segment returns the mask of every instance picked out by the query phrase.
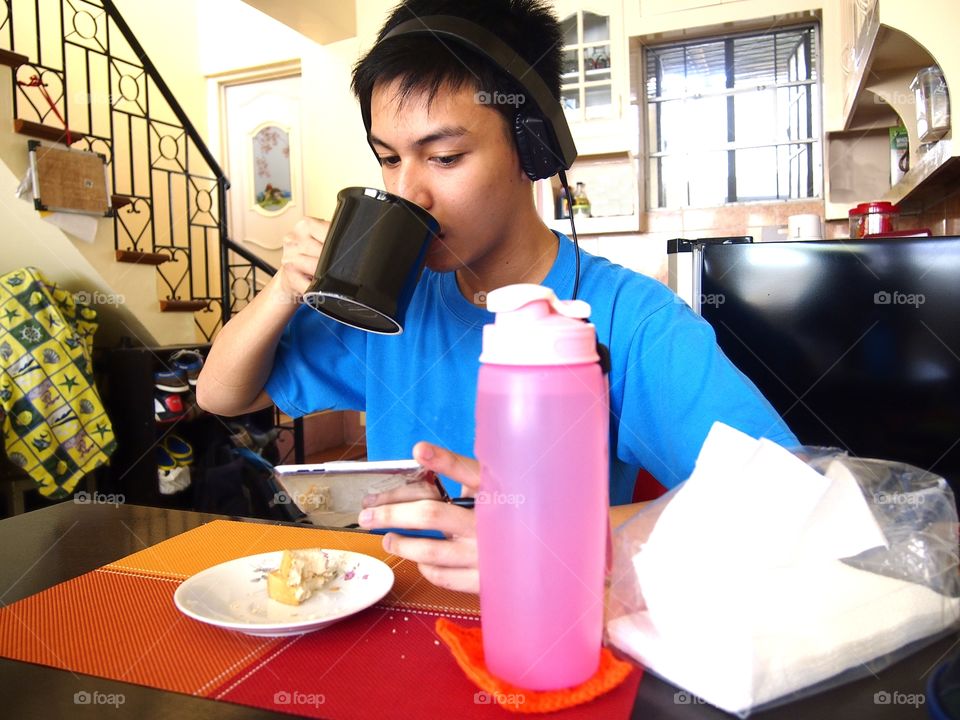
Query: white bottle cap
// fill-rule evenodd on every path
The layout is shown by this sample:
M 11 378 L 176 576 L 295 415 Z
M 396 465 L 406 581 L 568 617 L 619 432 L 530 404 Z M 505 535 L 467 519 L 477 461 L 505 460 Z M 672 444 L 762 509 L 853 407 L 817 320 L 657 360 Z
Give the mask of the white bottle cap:
M 593 363 L 598 362 L 595 327 L 584 321 L 590 316 L 590 305 L 582 300 L 560 301 L 550 288 L 533 284 L 514 284 L 492 291 L 487 296 L 487 309 L 497 314 L 495 322 L 484 326 L 482 352 L 479 361 L 489 364 L 542 366 Z

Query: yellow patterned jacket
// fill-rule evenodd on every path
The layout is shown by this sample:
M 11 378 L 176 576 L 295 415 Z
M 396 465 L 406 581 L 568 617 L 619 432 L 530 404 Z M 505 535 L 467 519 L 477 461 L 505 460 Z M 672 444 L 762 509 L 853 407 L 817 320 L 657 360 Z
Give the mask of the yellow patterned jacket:
M 95 310 L 76 302 L 73 295 L 50 282 L 35 268 L 25 267 L 0 277 L 0 426 L 8 459 L 37 481 L 40 493 L 52 499 L 69 496 L 83 476 L 106 462 L 116 446 L 114 434 L 93 380 L 92 369 L 93 336 L 97 326 Z

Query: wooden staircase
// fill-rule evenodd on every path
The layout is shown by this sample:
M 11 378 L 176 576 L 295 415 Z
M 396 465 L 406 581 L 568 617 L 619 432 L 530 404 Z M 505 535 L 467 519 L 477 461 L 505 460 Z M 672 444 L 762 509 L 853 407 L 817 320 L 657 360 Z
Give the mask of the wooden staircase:
M 50 143 L 67 144 L 66 123 L 70 127 L 69 148 L 101 152 L 107 159 L 112 188 L 111 207 L 114 225 L 115 261 L 156 267 L 158 280 L 160 312 L 193 312 L 199 336 L 209 342 L 230 313 L 230 274 L 244 262 L 220 249 L 227 239 L 224 196 L 229 182 L 110 0 L 90 0 L 89 5 L 101 5 L 104 12 L 95 14 L 66 2 L 60 8 L 62 27 L 71 28 L 80 12 L 97 23 L 97 31 L 112 41 L 106 46 L 66 31 L 60 48 L 49 49 L 56 39 L 44 32 L 30 38 L 21 27 L 40 27 L 40 7 L 16 6 L 26 22 L 0 26 L 0 43 L 8 46 L 0 49 L 0 64 L 12 68 L 14 84 L 14 132 Z M 107 107 L 94 107 L 90 86 L 109 88 Z M 231 258 L 227 273 L 216 266 L 222 256 Z M 74 57 L 77 47 L 85 51 L 86 66 Z M 106 68 L 107 77 L 96 76 L 93 66 Z M 17 52 L 20 40 L 32 55 Z M 91 63 L 90 56 L 104 58 L 105 63 Z M 75 102 L 86 94 L 86 108 Z

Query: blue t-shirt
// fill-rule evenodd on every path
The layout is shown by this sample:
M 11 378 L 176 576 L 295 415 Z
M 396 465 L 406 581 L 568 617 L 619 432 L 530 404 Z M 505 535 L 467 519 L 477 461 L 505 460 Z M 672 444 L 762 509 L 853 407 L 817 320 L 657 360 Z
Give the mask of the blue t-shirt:
M 599 341 L 608 347 L 611 357 L 610 388 L 611 504 L 630 503 L 638 469 L 644 468 L 669 489 L 688 477 L 711 424 L 717 419 L 754 437 L 765 437 L 789 448 L 799 444 L 778 414 L 747 378 L 736 369 L 717 346 L 713 329 L 662 283 L 582 251 L 579 297 L 590 304 Z M 296 417 L 324 409 L 367 410 L 367 446 L 370 460 L 410 458 L 413 445 L 422 439 L 473 458 L 476 392 L 483 325 L 493 321 L 493 314 L 463 298 L 453 273 L 423 272 L 406 315 L 403 333 L 397 337 L 371 334 L 342 325 L 305 306 L 299 308 L 283 334 L 265 390 L 285 413 Z M 572 296 L 575 268 L 574 245 L 561 235 L 557 259 L 543 283 L 564 299 Z M 446 480 L 451 495 L 458 492 L 456 485 Z

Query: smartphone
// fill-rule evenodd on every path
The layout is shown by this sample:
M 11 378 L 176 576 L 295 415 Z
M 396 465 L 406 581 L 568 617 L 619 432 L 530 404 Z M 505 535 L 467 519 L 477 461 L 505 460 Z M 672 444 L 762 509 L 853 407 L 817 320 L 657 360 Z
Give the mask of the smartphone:
M 364 497 L 369 494 L 385 492 L 421 482 L 428 483 L 437 489 L 440 500 L 448 498 L 437 475 L 413 460 L 383 461 L 340 461 L 316 464 L 282 465 L 274 468 L 276 481 L 281 490 L 276 495 L 274 501 L 294 504 L 312 524 L 333 527 L 345 527 L 356 526 Z M 413 530 L 401 528 L 371 530 L 378 535 L 393 532 L 409 536 L 443 538 L 442 532 L 431 530 Z

